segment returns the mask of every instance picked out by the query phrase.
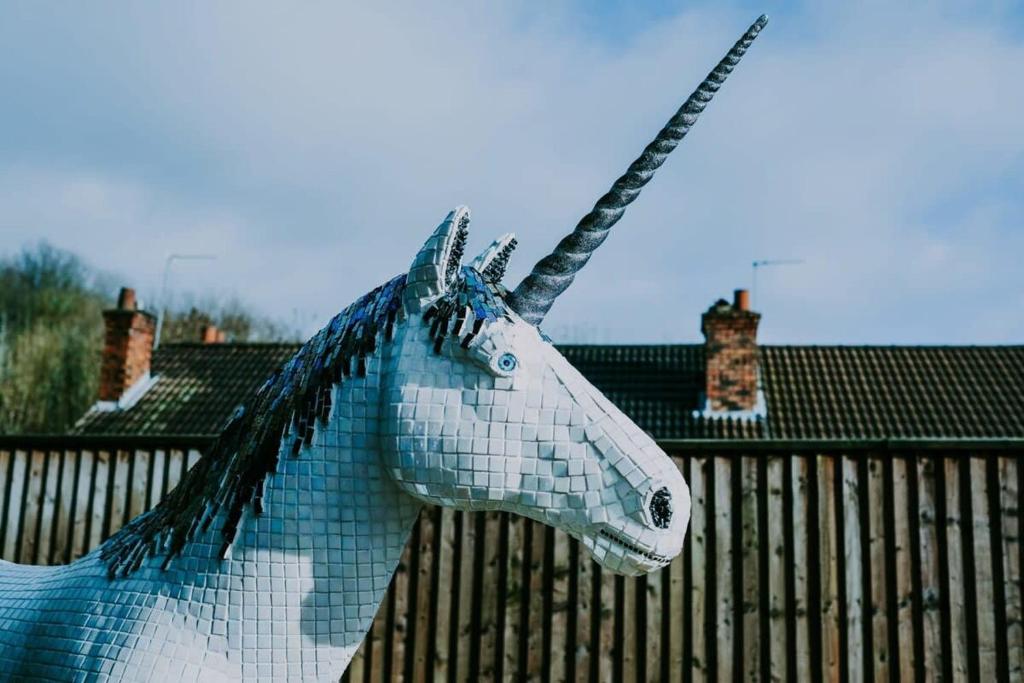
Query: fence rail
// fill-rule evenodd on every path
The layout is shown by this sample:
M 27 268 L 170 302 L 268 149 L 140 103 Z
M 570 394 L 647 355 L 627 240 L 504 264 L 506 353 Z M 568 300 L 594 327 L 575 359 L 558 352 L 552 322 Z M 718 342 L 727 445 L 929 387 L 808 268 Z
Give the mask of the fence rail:
M 635 579 L 612 576 L 592 562 L 575 541 L 544 525 L 501 513 L 461 513 L 439 508 L 425 508 L 368 637 L 344 677 L 350 681 L 511 679 L 616 681 L 763 680 L 1020 680 L 1024 675 L 1020 492 L 1024 485 L 1024 445 L 981 441 L 970 448 L 908 443 L 841 444 L 845 449 L 828 451 L 829 443 L 709 444 L 666 443 L 692 489 L 693 515 L 684 552 L 663 571 Z M 82 555 L 137 514 L 157 504 L 200 456 L 204 440 L 2 438 L 0 445 L 0 558 L 26 563 L 66 563 Z

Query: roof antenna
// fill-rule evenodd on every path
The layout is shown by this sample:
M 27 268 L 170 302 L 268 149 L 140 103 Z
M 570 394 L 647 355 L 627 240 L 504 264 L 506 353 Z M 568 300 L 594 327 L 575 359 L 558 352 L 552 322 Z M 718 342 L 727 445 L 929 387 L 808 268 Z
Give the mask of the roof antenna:
M 752 302 L 751 306 L 752 308 L 756 305 L 757 281 L 757 277 L 759 268 L 768 267 L 805 264 L 804 259 L 765 259 L 763 260 L 756 260 L 752 262 L 752 277 L 751 298 Z

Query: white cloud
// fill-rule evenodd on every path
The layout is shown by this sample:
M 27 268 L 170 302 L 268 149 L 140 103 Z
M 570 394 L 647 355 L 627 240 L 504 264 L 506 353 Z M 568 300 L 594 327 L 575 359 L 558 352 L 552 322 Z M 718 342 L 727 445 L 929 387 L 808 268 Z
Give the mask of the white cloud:
M 65 13 L 22 29 L 6 63 L 31 60 L 39 83 L 7 117 L 20 136 L 0 174 L 2 249 L 12 249 L 37 235 L 82 253 L 93 263 L 155 288 L 168 252 L 217 252 L 217 266 L 183 265 L 176 284 L 234 293 L 288 320 L 296 308 L 324 318 L 406 265 L 421 241 L 452 204 L 473 206 L 475 247 L 510 229 L 522 243 L 509 275 L 513 282 L 587 211 L 752 19 L 734 9 L 686 11 L 613 42 L 578 28 L 572 5 L 537 14 L 529 6 L 269 8 L 220 6 L 193 14 L 152 9 L 116 22 Z M 753 258 L 806 258 L 805 266 L 763 271 L 759 282 L 763 337 L 773 342 L 1018 342 L 1024 333 L 1024 282 L 1013 256 L 1022 250 L 1020 166 L 1024 147 L 1024 94 L 1014 86 L 1024 65 L 1024 48 L 998 8 L 972 16 L 932 5 L 907 10 L 885 6 L 776 15 L 708 111 L 556 308 L 546 327 L 567 337 L 645 341 L 699 339 L 699 313 L 716 298 L 748 283 Z M 45 29 L 62 48 L 36 55 L 31 32 Z M 32 127 L 33 111 L 48 125 Z M 0 68 L 0 86 L 14 78 Z

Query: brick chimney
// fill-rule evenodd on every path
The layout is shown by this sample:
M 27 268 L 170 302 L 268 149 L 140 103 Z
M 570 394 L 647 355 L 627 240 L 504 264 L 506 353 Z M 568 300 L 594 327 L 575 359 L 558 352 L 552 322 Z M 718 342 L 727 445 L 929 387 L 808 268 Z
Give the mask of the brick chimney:
M 121 400 L 125 393 L 140 381 L 148 378 L 153 347 L 156 319 L 152 314 L 138 309 L 134 290 L 130 288 L 121 288 L 116 309 L 104 310 L 105 340 L 102 358 L 99 400 L 114 402 Z
M 758 355 L 756 337 L 760 314 L 750 310 L 749 293 L 746 289 L 735 290 L 733 304 L 721 298 L 702 315 L 702 331 L 705 337 L 706 378 L 705 383 L 705 415 L 720 413 L 741 411 L 762 412 L 758 392 Z

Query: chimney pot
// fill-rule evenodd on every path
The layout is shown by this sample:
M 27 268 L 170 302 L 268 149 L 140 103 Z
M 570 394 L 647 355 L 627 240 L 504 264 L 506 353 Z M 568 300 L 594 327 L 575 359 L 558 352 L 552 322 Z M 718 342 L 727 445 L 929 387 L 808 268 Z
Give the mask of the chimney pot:
M 209 324 L 203 327 L 202 330 L 201 340 L 203 344 L 213 344 L 223 342 L 223 333 L 219 331 L 215 325 Z
M 117 305 L 117 308 L 121 310 L 136 310 L 137 306 L 135 290 L 132 288 L 126 287 L 122 287 L 119 293 Z
M 750 295 L 748 290 L 744 289 L 736 289 L 734 292 L 734 306 L 737 310 L 744 311 L 749 311 L 750 307 Z

